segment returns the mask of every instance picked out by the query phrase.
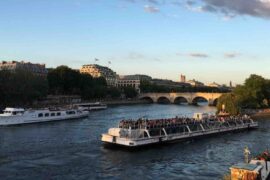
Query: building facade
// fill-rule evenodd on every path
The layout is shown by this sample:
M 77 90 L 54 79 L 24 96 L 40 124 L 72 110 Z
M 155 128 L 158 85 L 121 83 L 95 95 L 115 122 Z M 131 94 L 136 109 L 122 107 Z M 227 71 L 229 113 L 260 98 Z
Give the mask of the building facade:
M 180 82 L 185 83 L 186 81 L 186 76 L 181 74 L 180 77 Z
M 107 67 L 98 65 L 96 64 L 90 64 L 88 65 L 83 65 L 81 69 L 80 68 L 80 73 L 84 73 L 89 74 L 93 77 L 96 78 L 100 77 L 104 77 L 106 80 L 108 86 L 117 86 L 117 75 L 114 71 Z
M 19 69 L 24 70 L 31 72 L 36 75 L 42 76 L 46 76 L 48 73 L 47 69 L 45 64 L 35 64 L 28 62 L 20 61 L 22 62 L 14 61 L 2 61 L 0 64 L 0 70 L 5 70 L 14 71 Z
M 222 86 L 214 82 L 209 84 L 208 83 L 208 87 L 213 87 L 220 88 Z
M 197 81 L 193 79 L 194 80 L 191 80 L 187 81 L 187 83 L 194 87 L 201 87 L 205 86 L 204 83 Z
M 137 90 L 138 93 L 140 93 L 140 77 L 136 75 L 128 75 L 126 76 L 120 76 L 117 82 L 117 87 L 121 88 L 126 87 L 132 87 L 136 90 Z
M 152 78 L 151 83 L 154 84 L 162 86 L 165 86 L 169 88 L 181 88 L 190 87 L 190 84 L 182 82 L 176 82 L 171 80 L 163 79 L 153 79 Z

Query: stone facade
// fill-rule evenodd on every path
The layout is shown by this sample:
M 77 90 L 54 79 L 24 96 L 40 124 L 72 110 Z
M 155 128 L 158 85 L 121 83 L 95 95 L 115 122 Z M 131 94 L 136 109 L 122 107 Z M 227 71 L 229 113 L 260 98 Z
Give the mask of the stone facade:
M 139 77 L 135 75 L 130 75 L 126 76 L 120 76 L 117 83 L 117 86 L 121 88 L 122 87 L 133 87 L 135 89 L 140 93 L 140 77 Z
M 14 61 L 2 61 L 0 64 L 0 70 L 5 70 L 14 71 L 20 69 L 24 70 L 29 71 L 37 75 L 44 76 L 46 76 L 48 72 L 46 68 L 45 64 L 35 64 L 28 62 L 20 61 L 22 62 Z
M 81 69 L 80 68 L 80 73 L 84 73 L 89 74 L 93 77 L 96 78 L 100 77 L 104 77 L 106 80 L 108 86 L 117 86 L 117 74 L 109 68 L 104 66 L 102 66 L 95 64 L 90 64 L 88 65 L 83 65 Z

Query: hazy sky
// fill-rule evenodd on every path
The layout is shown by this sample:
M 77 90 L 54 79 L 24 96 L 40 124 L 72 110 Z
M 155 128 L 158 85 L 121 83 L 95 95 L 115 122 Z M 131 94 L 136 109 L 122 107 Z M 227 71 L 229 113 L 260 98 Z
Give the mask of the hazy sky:
M 108 65 L 108 61 L 112 62 L 109 66 L 120 75 L 137 73 L 150 75 L 154 77 L 178 80 L 181 73 L 186 75 L 188 79 L 195 79 L 205 82 L 215 82 L 228 84 L 231 79 L 235 83 L 241 83 L 252 73 L 257 73 L 270 79 L 270 0 L 135 0 L 0 0 L 0 60 L 25 60 L 38 63 L 46 63 L 48 68 L 64 64 L 77 69 L 83 64 L 95 63 L 94 59 L 98 57 L 100 65 Z

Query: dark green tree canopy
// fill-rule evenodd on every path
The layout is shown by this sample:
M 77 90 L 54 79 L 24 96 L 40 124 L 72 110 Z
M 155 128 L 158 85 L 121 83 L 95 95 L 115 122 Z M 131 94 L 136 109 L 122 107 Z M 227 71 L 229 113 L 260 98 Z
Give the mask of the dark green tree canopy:
M 269 107 L 270 93 L 270 80 L 266 79 L 261 76 L 253 74 L 250 77 L 246 79 L 243 85 L 238 85 L 233 91 L 230 95 L 223 95 L 220 99 L 219 97 L 218 106 L 218 110 L 221 110 L 222 103 L 223 104 L 227 105 L 226 109 L 229 113 L 234 114 L 240 110 L 242 109 L 249 108 L 264 108 Z
M 0 106 L 18 106 L 30 104 L 35 100 L 40 99 L 46 97 L 48 90 L 48 83 L 46 77 L 38 76 L 28 71 L 24 71 L 24 70 L 19 69 L 14 72 L 5 70 L 0 71 Z

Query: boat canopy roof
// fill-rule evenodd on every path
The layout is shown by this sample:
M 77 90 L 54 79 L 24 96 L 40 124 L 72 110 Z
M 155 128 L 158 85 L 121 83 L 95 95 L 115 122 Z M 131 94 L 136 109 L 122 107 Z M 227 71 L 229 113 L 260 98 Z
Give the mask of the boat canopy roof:
M 15 112 L 22 112 L 26 111 L 22 108 L 13 108 L 7 107 L 9 108 L 5 108 L 4 111 Z

